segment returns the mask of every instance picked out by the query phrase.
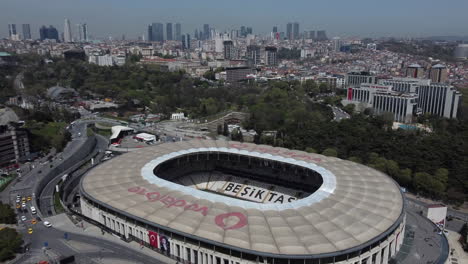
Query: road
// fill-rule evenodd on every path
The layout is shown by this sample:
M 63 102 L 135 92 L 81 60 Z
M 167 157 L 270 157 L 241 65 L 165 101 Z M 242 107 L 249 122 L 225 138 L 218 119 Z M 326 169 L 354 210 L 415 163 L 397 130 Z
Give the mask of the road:
M 447 212 L 447 216 L 451 216 L 455 218 L 447 222 L 446 227 L 446 229 L 456 232 L 460 232 L 461 229 L 464 223 L 466 223 L 468 218 L 468 214 L 461 212 L 448 208 Z M 426 203 L 412 198 L 406 197 L 408 204 L 412 205 L 414 207 L 418 208 L 418 210 L 423 210 L 428 204 Z
M 98 263 L 102 259 L 118 259 L 130 263 L 164 263 L 153 258 L 137 250 L 106 239 L 101 239 L 93 236 L 85 235 L 74 232 L 65 232 L 54 227 L 47 228 L 41 223 L 34 225 L 34 230 L 32 234 L 27 234 L 25 239 L 29 245 L 29 250 L 30 254 L 26 254 L 20 259 L 12 263 L 23 263 L 36 256 L 42 256 L 46 245 L 47 250 L 55 253 L 50 255 L 66 256 L 75 255 L 78 263 Z
M 349 119 L 350 117 L 351 116 L 340 108 L 335 106 L 330 106 L 333 112 L 334 118 L 333 120 L 338 121 L 340 121 L 344 119 Z

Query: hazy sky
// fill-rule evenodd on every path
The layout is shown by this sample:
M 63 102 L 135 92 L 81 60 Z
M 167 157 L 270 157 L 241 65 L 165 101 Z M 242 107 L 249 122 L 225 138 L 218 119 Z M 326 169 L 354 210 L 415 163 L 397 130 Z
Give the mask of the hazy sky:
M 151 0 L 0 0 L 0 37 L 8 37 L 8 23 L 15 23 L 21 34 L 21 24 L 29 22 L 34 39 L 38 37 L 38 30 L 41 25 L 55 25 L 59 31 L 63 33 L 64 18 L 70 18 L 72 25 L 72 31 L 76 31 L 74 24 L 87 23 L 91 35 L 97 37 L 120 36 L 124 34 L 130 39 L 145 33 L 147 24 L 154 22 L 181 22 L 183 33 L 193 34 L 194 28 L 201 28 L 205 22 L 220 30 L 237 29 L 242 25 L 252 26 L 255 34 L 269 33 L 274 25 L 278 26 L 280 31 L 285 31 L 287 21 L 300 22 L 300 31 L 326 29 L 329 36 L 347 36 L 376 37 L 385 36 L 418 37 L 436 35 L 468 35 L 468 0 L 229 0 L 171 0 L 167 1 Z

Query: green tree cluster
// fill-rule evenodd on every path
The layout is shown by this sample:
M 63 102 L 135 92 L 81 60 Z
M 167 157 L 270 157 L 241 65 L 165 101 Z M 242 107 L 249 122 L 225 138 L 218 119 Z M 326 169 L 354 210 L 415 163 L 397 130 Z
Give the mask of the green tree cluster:
M 16 224 L 16 215 L 14 211 L 8 204 L 3 204 L 0 200 L 0 223 L 7 224 Z
M 23 243 L 22 237 L 21 236 L 15 229 L 9 228 L 4 228 L 0 230 L 0 262 L 6 261 L 14 258 L 15 254 L 19 252 Z

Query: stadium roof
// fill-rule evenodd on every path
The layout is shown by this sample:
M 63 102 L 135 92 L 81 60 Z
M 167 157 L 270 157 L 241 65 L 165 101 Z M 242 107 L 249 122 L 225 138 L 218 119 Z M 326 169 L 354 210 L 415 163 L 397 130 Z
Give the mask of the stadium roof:
M 81 187 L 84 196 L 106 207 L 137 219 L 147 224 L 158 227 L 203 241 L 265 256 L 292 256 L 301 257 L 313 255 L 330 256 L 352 252 L 376 242 L 392 231 L 401 221 L 403 214 L 403 199 L 398 185 L 386 175 L 368 167 L 345 160 L 281 148 L 235 142 L 204 140 L 193 140 L 184 142 L 168 143 L 135 151 L 115 158 L 90 171 L 82 180 Z M 308 197 L 286 204 L 259 204 L 205 192 L 163 180 L 153 174 L 153 168 L 158 164 L 174 157 L 194 152 L 225 152 L 280 161 L 314 169 L 321 174 L 324 182 L 318 190 Z

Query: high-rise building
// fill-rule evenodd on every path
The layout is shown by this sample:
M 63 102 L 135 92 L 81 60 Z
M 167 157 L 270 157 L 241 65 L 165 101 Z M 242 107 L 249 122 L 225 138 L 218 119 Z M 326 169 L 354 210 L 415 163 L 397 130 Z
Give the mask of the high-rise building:
M 316 34 L 315 33 L 317 32 L 313 31 L 309 31 L 308 38 L 309 36 L 309 39 L 315 40 L 316 38 Z
M 164 25 L 161 23 L 153 23 L 152 26 L 152 40 L 155 41 L 160 41 L 160 42 L 164 41 Z
M 261 59 L 260 52 L 260 47 L 256 45 L 250 45 L 248 46 L 247 47 L 247 57 L 249 65 L 253 66 L 256 65 L 260 64 Z
M 175 40 L 180 41 L 181 41 L 181 25 L 180 23 L 176 23 L 175 26 Z
M 246 30 L 247 36 L 249 34 L 253 34 L 253 30 L 252 27 L 247 27 Z
M 443 83 L 447 82 L 448 78 L 448 74 L 446 66 L 445 66 L 441 64 L 437 64 L 433 66 L 432 66 L 430 70 L 429 76 L 432 82 L 435 83 Z
M 203 27 L 203 38 L 201 39 L 205 40 L 208 40 L 210 37 L 210 29 L 209 24 L 204 24 Z
M 166 38 L 169 42 L 169 40 L 173 40 L 173 30 L 172 23 L 166 23 Z
M 265 47 L 265 65 L 270 66 L 276 66 L 277 64 L 277 48 L 275 47 Z
M 65 19 L 64 24 L 64 42 L 71 42 L 73 41 L 71 27 L 69 19 Z
M 235 54 L 235 48 L 233 42 L 234 41 L 225 41 L 223 42 L 224 50 L 224 59 L 228 60 L 237 58 L 236 57 Z
M 80 24 L 75 25 L 77 26 L 77 41 L 82 42 L 83 40 L 83 36 L 82 25 Z
M 322 30 L 320 30 L 315 33 L 317 33 L 316 37 L 318 41 L 324 41 L 328 39 L 326 33 L 326 31 Z
M 23 38 L 23 39 L 27 40 L 32 39 L 31 35 L 30 26 L 29 24 L 22 24 Z
M 199 33 L 198 29 L 195 29 L 194 34 L 194 38 L 198 40 L 200 40 Z
M 288 40 L 292 40 L 293 38 L 293 29 L 292 31 L 293 26 L 292 23 L 287 23 L 286 32 L 286 37 Z
M 297 22 L 296 21 L 293 25 L 293 35 L 294 39 L 298 39 L 300 38 L 299 29 L 299 23 Z
M 182 45 L 182 49 L 186 49 L 186 35 L 182 35 L 181 38 Z
M 153 41 L 153 36 L 152 38 L 153 34 L 152 30 L 152 26 L 150 23 L 147 28 L 147 39 L 149 42 Z
M 412 64 L 408 66 L 406 70 L 406 75 L 407 77 L 416 78 L 423 78 L 424 76 L 424 71 L 423 67 L 418 64 Z
M 341 50 L 342 42 L 340 38 L 338 37 L 334 37 L 333 40 L 333 49 L 335 52 L 339 52 Z
M 89 39 L 88 32 L 88 28 L 86 23 L 85 23 L 83 24 L 82 24 L 83 40 L 83 41 L 87 42 Z
M 277 26 L 274 26 L 272 31 L 273 33 L 277 33 L 278 31 L 278 30 Z
M 241 37 L 245 37 L 247 35 L 247 31 L 245 26 L 241 26 L 241 30 L 240 28 L 241 33 Z
M 16 28 L 16 24 L 8 24 L 9 36 L 10 39 L 12 36 L 12 35 L 16 35 L 17 33 Z
M 15 123 L 4 124 L 3 121 L 0 125 L 0 167 L 5 167 L 19 162 L 30 154 L 28 132 L 25 128 L 20 127 Z M 13 37 L 18 34 L 12 34 Z
M 57 41 L 57 42 L 59 41 L 59 37 L 58 30 L 54 27 L 52 25 L 48 27 L 44 26 L 43 25 L 40 29 L 40 39 L 43 40 L 49 39 L 52 40 L 52 39 Z
M 186 34 L 186 38 L 187 44 L 186 45 L 187 49 L 189 49 L 190 51 L 191 47 L 191 39 L 190 34 Z

